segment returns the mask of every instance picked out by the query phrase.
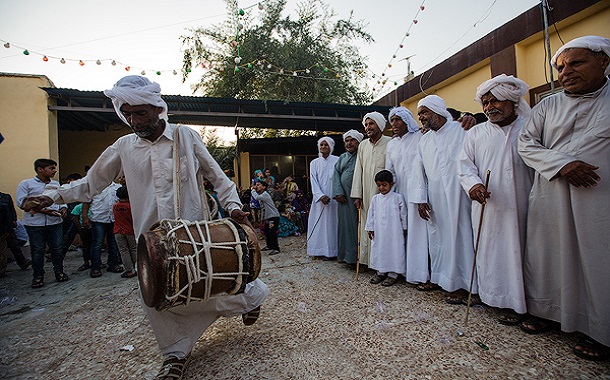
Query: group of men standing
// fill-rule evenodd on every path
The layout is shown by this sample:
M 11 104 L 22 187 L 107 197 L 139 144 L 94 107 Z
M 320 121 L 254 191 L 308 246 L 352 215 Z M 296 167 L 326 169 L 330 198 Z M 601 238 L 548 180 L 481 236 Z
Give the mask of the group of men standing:
M 358 260 L 369 265 L 370 240 L 364 228 L 371 199 L 377 192 L 374 175 L 385 168 L 394 174 L 396 192 L 402 194 L 408 207 L 405 279 L 422 291 L 441 289 L 449 292 L 446 301 L 452 304 L 467 304 L 470 292 L 476 296 L 471 299 L 500 309 L 498 321 L 507 325 L 518 325 L 529 334 L 540 333 L 560 325 L 563 331 L 584 333 L 584 337 L 573 349 L 574 354 L 589 360 L 606 360 L 610 355 L 610 299 L 604 294 L 610 283 L 610 186 L 601 179 L 610 177 L 610 100 L 608 80 L 610 56 L 610 39 L 594 36 L 576 38 L 558 50 L 552 60 L 564 91 L 544 99 L 532 110 L 523 98 L 528 92 L 529 86 L 520 79 L 502 74 L 479 85 L 475 100 L 480 103 L 488 121 L 468 130 L 451 117 L 442 98 L 432 94 L 419 101 L 417 112 L 422 125 L 421 132 L 410 111 L 404 107 L 393 108 L 389 114 L 394 138 L 382 135 L 387 121 L 378 111 L 367 114 L 363 120 L 367 140 L 357 131 L 348 131 L 343 137 L 347 149 L 334 166 L 334 186 L 326 201 L 337 200 L 337 227 L 326 234 L 337 233 L 336 253 L 326 255 L 353 264 Z M 311 230 L 307 237 L 316 239 Z

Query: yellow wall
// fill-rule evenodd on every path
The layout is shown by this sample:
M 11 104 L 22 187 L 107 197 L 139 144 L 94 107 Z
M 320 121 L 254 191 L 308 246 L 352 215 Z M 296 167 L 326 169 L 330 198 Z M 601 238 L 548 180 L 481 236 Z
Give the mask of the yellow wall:
M 53 87 L 52 83 L 47 77 L 43 76 L 12 74 L 2 74 L 0 78 L 0 115 L 2 115 L 2 124 L 0 131 L 6 140 L 0 145 L 0 191 L 8 193 L 15 199 L 16 188 L 21 180 L 33 177 L 35 173 L 32 163 L 39 158 L 50 158 L 59 162 L 56 116 L 48 110 L 50 100 L 46 92 L 38 87 Z
M 91 166 L 102 152 L 110 145 L 115 142 L 118 138 L 132 132 L 128 127 L 120 125 L 112 125 L 109 130 L 104 132 L 84 131 L 60 131 L 59 136 L 59 142 L 61 162 L 60 178 L 64 178 L 71 173 L 78 173 L 85 176 L 84 166 Z
M 483 82 L 491 78 L 491 72 L 488 62 L 482 62 L 482 63 L 463 72 L 426 90 L 428 96 L 434 94 L 439 96 L 444 99 L 448 108 L 453 108 L 463 112 L 467 111 L 473 113 L 482 112 L 478 103 L 474 101 L 474 97 L 477 87 Z M 410 109 L 417 121 L 417 104 L 426 94 L 421 93 L 400 104 Z

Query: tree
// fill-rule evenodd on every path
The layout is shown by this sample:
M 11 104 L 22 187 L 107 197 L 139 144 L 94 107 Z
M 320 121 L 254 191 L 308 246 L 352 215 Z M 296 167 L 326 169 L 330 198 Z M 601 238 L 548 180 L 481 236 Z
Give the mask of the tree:
M 205 144 L 208 151 L 215 160 L 220 166 L 226 174 L 233 173 L 233 166 L 236 155 L 236 147 L 234 143 L 231 143 L 227 145 L 219 138 L 214 130 L 209 130 L 205 127 L 200 127 L 200 134 Z
M 353 11 L 347 19 L 337 19 L 337 14 L 321 1 L 304 1 L 298 5 L 296 20 L 282 16 L 287 0 L 269 0 L 264 2 L 264 9 L 260 11 L 258 21 L 253 20 L 252 14 L 238 8 L 236 0 L 226 0 L 229 18 L 222 23 L 208 28 L 190 29 L 191 35 L 181 37 L 185 47 L 182 74 L 185 79 L 195 66 L 203 66 L 208 70 L 193 89 L 211 97 L 228 97 L 244 99 L 275 100 L 353 104 L 368 104 L 372 98 L 366 87 L 366 64 L 354 42 L 359 40 L 369 43 L 374 41 L 365 30 L 363 21 L 353 20 Z

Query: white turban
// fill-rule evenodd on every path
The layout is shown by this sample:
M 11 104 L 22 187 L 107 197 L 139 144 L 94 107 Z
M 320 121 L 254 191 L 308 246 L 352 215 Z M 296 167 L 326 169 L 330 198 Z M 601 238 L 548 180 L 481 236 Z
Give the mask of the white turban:
M 161 97 L 161 89 L 159 84 L 151 81 L 145 77 L 134 75 L 130 75 L 121 79 L 109 90 L 105 90 L 104 94 L 112 100 L 117 115 L 127 124 L 130 125 L 120 110 L 122 105 L 127 104 L 131 106 L 142 105 L 152 105 L 156 107 L 162 107 L 163 111 L 159 116 L 160 119 L 169 120 L 167 115 L 168 107 L 166 103 Z
M 528 93 L 529 87 L 525 82 L 513 76 L 509 76 L 502 74 L 484 82 L 477 88 L 475 100 L 482 104 L 481 97 L 489 92 L 497 99 L 501 101 L 509 100 L 517 105 L 515 112 L 517 115 L 526 116 L 530 113 L 531 109 L 523 97 Z
M 594 52 L 602 52 L 610 57 L 610 39 L 599 36 L 590 35 L 576 38 L 570 41 L 558 49 L 551 61 L 552 65 L 557 69 L 557 59 L 564 51 L 568 49 L 579 48 L 583 48 L 588 49 Z M 606 76 L 610 75 L 610 65 L 607 66 L 604 75 Z
M 447 121 L 452 121 L 453 119 L 452 115 L 449 112 L 443 99 L 436 95 L 429 95 L 422 99 L 418 103 L 418 108 L 423 106 L 429 109 L 433 112 L 447 119 Z
M 408 132 L 415 132 L 419 131 L 419 127 L 410 110 L 405 107 L 399 106 L 400 107 L 395 107 L 390 110 L 388 118 L 390 121 L 393 116 L 397 116 L 401 118 L 404 123 L 408 126 Z
M 362 124 L 365 125 L 366 118 L 367 119 L 372 119 L 376 124 L 382 133 L 385 128 L 387 122 L 384 116 L 380 113 L 376 111 L 370 113 L 369 113 L 368 113 L 363 117 Z
M 343 138 L 344 142 L 349 137 L 350 137 L 357 140 L 359 142 L 361 142 L 364 136 L 364 135 L 356 130 L 352 129 L 343 134 Z
M 335 142 L 333 139 L 327 136 L 320 138 L 317 142 L 318 150 L 319 150 L 321 142 L 326 141 L 330 148 L 330 153 L 331 155 L 334 149 L 335 143 Z M 322 155 L 320 152 L 317 156 L 322 157 Z

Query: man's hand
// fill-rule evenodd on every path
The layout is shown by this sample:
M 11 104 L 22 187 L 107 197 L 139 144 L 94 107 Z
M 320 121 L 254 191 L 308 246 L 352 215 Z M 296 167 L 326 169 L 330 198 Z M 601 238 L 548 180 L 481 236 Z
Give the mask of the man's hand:
M 418 210 L 420 217 L 427 221 L 430 219 L 430 212 L 432 211 L 430 207 L 427 203 L 422 203 L 418 204 Z
M 357 209 L 362 209 L 363 207 L 362 199 L 361 198 L 357 198 L 354 200 L 354 204 L 356 208 Z
M 487 198 L 490 198 L 491 193 L 487 191 L 487 190 L 483 184 L 480 183 L 475 185 L 470 189 L 468 193 L 471 199 L 476 201 L 482 204 L 485 204 Z
M 368 233 L 369 239 L 372 240 L 374 239 L 374 231 L 367 231 Z
M 245 224 L 252 228 L 254 230 L 253 226 L 249 223 L 248 216 L 251 214 L 249 213 L 244 212 L 240 209 L 236 209 L 231 212 L 231 218 L 240 224 Z
M 338 195 L 334 197 L 335 200 L 341 204 L 346 204 L 347 202 L 347 200 L 345 196 L 343 195 Z
M 38 212 L 42 211 L 45 208 L 51 206 L 54 202 L 50 197 L 42 195 L 31 197 L 26 198 L 21 206 L 22 209 L 27 212 L 33 211 Z
M 475 124 L 476 126 L 476 120 L 473 116 L 469 115 L 465 115 L 458 119 L 462 124 L 462 128 L 465 130 L 468 130 L 474 126 Z
M 596 186 L 598 181 L 601 179 L 595 172 L 599 167 L 588 164 L 582 161 L 574 161 L 567 164 L 559 171 L 559 175 L 567 180 L 572 185 L 576 187 L 584 187 L 588 188 L 592 186 Z
M 321 197 L 320 200 L 324 205 L 326 205 L 332 200 L 327 196 L 325 195 Z

